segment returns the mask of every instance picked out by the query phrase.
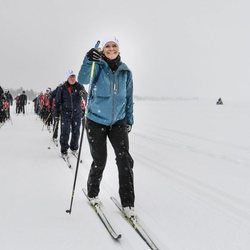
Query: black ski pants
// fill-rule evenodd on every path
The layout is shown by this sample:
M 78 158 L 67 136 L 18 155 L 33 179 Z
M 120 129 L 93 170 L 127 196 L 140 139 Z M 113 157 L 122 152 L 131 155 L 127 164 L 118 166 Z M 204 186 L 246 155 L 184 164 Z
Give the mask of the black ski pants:
M 21 113 L 25 114 L 25 105 L 23 104 L 24 105 L 20 105 L 19 113 Z
M 68 148 L 70 148 L 72 150 L 78 150 L 79 142 L 80 131 L 81 123 L 81 114 L 79 114 L 71 116 L 71 114 L 67 115 L 68 114 L 62 114 L 61 125 L 60 143 L 61 145 L 61 153 L 67 153 Z M 71 133 L 70 145 L 69 146 L 70 131 Z
M 107 126 L 100 124 L 96 123 L 89 119 L 86 119 L 86 127 L 87 135 L 91 153 L 93 160 L 89 174 L 87 185 L 88 189 L 88 197 L 95 197 L 99 194 L 100 188 L 100 183 L 102 178 L 106 163 L 107 159 L 107 138 L 110 140 L 116 156 L 116 163 L 118 168 L 119 176 L 119 192 L 121 203 L 123 207 L 130 206 L 134 206 L 135 197 L 134 193 L 133 160 L 129 153 L 129 144 L 126 120 L 125 119 L 118 122 L 111 126 Z

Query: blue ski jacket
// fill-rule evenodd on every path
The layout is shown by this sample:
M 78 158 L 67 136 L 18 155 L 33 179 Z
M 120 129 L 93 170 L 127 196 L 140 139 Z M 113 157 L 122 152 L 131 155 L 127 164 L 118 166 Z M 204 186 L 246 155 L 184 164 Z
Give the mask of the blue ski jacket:
M 118 121 L 126 118 L 128 124 L 132 125 L 134 121 L 133 118 L 133 85 L 132 74 L 131 72 L 125 63 L 121 62 L 120 63 L 117 70 L 113 72 L 105 61 L 101 60 L 100 62 L 95 63 L 95 67 L 92 84 L 90 86 L 87 111 L 87 118 L 97 123 L 102 124 L 108 126 L 112 125 Z M 80 71 L 78 75 L 78 82 L 81 84 L 89 84 L 90 80 L 90 76 L 92 63 L 86 56 L 81 67 Z

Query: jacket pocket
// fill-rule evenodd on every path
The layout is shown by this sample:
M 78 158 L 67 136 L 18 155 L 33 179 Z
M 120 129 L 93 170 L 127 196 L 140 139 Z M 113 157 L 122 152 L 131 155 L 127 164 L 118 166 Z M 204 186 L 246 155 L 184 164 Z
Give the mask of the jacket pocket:
M 99 81 L 96 82 L 93 87 L 93 92 L 95 96 L 100 97 L 110 97 L 111 95 L 111 91 L 112 85 L 109 78 L 106 76 L 105 78 L 102 74 L 99 78 Z

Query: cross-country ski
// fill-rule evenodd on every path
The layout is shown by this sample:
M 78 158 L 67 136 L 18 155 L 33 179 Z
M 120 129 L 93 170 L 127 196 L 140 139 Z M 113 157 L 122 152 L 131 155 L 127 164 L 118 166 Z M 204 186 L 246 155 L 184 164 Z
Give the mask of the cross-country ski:
M 118 202 L 116 198 L 112 197 L 111 198 L 111 199 L 123 215 L 123 216 L 128 222 L 135 230 L 145 243 L 150 247 L 150 249 L 154 250 L 158 250 L 158 248 L 150 237 L 142 226 L 138 220 L 138 218 L 133 216 L 129 217 L 126 214 L 122 208 L 121 204 Z
M 96 213 L 97 215 L 100 219 L 103 225 L 104 225 L 108 232 L 114 240 L 119 240 L 121 238 L 121 234 L 117 234 L 111 225 L 104 212 L 101 206 L 101 204 L 91 204 L 91 200 L 89 198 L 85 189 L 81 189 L 88 200 L 90 204 L 90 205 Z

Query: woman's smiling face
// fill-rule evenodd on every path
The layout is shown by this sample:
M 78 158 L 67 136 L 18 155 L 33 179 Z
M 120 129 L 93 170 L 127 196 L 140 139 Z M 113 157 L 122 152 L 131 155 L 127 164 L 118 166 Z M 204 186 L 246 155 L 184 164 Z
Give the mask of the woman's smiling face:
M 114 42 L 110 42 L 106 43 L 103 49 L 103 53 L 108 59 L 112 60 L 116 58 L 117 58 L 117 57 L 119 54 L 119 46 Z

